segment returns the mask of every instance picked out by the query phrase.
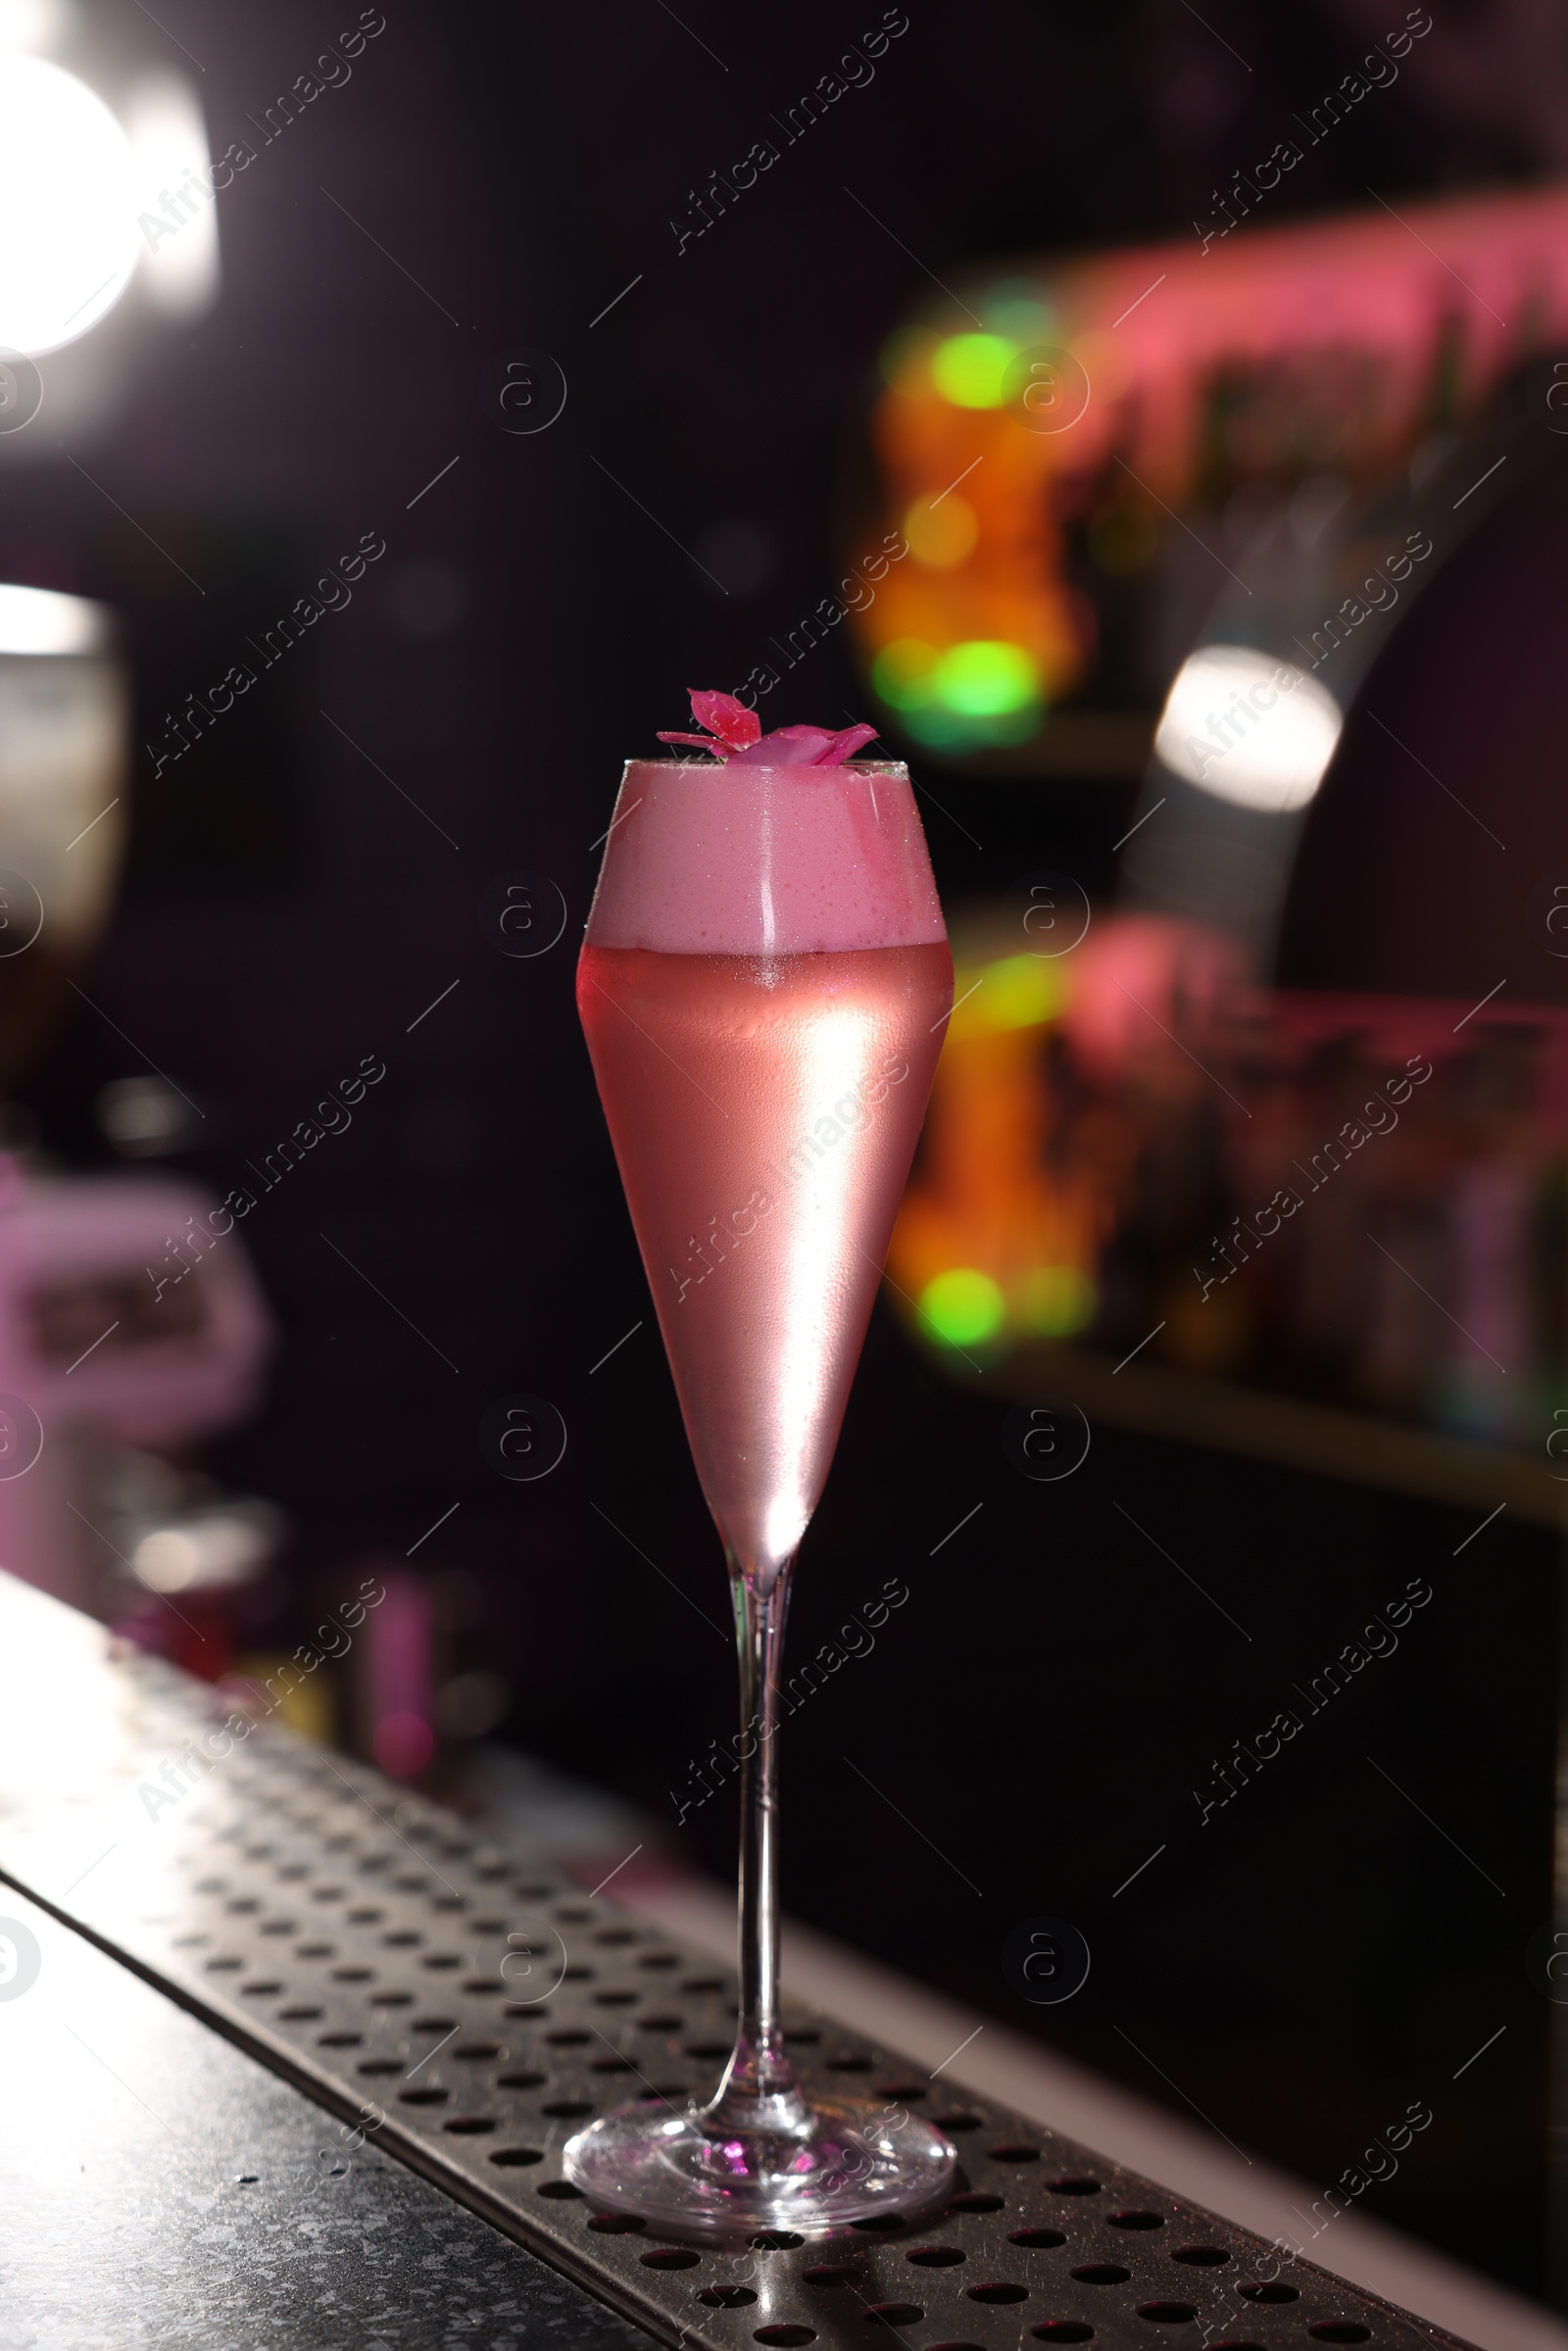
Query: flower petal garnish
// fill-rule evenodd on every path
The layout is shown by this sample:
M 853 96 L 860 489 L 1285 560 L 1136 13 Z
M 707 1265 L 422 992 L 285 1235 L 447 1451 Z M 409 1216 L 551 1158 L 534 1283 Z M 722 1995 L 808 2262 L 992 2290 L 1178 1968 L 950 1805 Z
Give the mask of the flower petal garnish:
M 835 738 L 829 730 L 807 725 L 797 725 L 774 730 L 736 754 L 731 763 L 778 765 L 814 765 Z
M 761 732 L 760 720 L 756 712 L 729 694 L 714 690 L 689 690 L 693 714 L 699 724 L 720 740 L 732 751 L 739 751 L 758 740 Z
M 860 748 L 877 738 L 878 729 L 868 723 L 860 722 L 837 734 L 826 749 L 820 754 L 814 763 L 823 766 L 832 766 L 841 764 L 852 759 Z
M 720 763 L 834 766 L 846 762 L 866 743 L 876 739 L 877 729 L 862 722 L 839 731 L 807 725 L 787 726 L 762 735 L 758 715 L 734 697 L 716 690 L 689 690 L 694 715 L 707 734 L 659 731 L 660 742 L 706 751 Z
M 666 744 L 686 746 L 711 754 L 721 764 L 724 760 L 724 746 L 715 738 L 692 734 L 659 731 L 657 739 Z

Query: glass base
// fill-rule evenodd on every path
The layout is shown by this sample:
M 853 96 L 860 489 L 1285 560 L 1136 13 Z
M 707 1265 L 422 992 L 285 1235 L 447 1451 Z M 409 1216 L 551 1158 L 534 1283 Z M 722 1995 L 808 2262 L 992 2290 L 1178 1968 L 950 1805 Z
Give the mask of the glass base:
M 564 2177 L 602 2210 L 637 2216 L 671 2232 L 741 2241 L 763 2229 L 820 2235 L 857 2222 L 935 2204 L 956 2171 L 956 2152 L 938 2130 L 903 2110 L 838 2101 L 797 2108 L 784 2128 L 741 2130 L 721 2122 L 711 2107 L 673 2113 L 665 2106 L 629 2105 L 602 2117 L 570 2139 L 564 2152 Z

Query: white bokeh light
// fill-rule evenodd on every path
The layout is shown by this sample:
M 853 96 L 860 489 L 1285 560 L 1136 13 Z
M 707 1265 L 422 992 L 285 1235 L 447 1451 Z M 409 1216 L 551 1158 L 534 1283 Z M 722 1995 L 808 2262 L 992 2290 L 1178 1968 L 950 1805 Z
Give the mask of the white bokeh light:
M 1158 758 L 1172 773 L 1217 797 L 1257 811 L 1283 813 L 1303 807 L 1318 791 L 1345 724 L 1340 705 L 1321 683 L 1298 666 L 1252 648 L 1216 643 L 1190 655 L 1172 683 L 1153 742 Z
M 138 247 L 145 290 L 155 306 L 172 317 L 194 317 L 207 310 L 216 297 L 220 277 L 218 220 L 204 119 L 196 93 L 181 74 L 162 72 L 142 77 L 129 91 L 123 112 L 134 159 L 138 197 Z
M 74 28 L 74 12 L 70 0 L 0 0 L 0 47 L 41 51 L 56 48 Z
M 124 290 L 137 259 L 132 148 L 123 130 L 105 103 L 72 74 L 36 56 L 0 50 L 0 346 L 34 357 L 77 338 L 104 317 Z
M 76 655 L 103 651 L 111 639 L 104 607 L 65 593 L 20 585 L 0 584 L 0 655 Z
M 129 1563 L 135 1576 L 155 1592 L 168 1593 L 192 1587 L 219 1588 L 247 1581 L 269 1550 L 275 1530 L 256 1517 L 214 1513 L 147 1533 L 136 1543 Z

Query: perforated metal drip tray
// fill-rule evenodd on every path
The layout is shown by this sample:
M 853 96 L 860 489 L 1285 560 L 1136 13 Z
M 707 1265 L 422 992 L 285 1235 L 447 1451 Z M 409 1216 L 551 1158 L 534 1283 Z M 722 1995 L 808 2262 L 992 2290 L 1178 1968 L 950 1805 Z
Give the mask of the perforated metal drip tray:
M 263 1730 L 154 1817 L 143 1789 L 183 1785 L 157 1768 L 207 1728 L 195 1687 L 156 1667 L 94 1664 L 103 1689 L 70 1690 L 71 1711 L 113 1700 L 116 1755 L 97 1754 L 86 1786 L 42 1785 L 13 1745 L 0 1766 L 0 1870 L 303 2086 L 339 2117 L 350 2161 L 359 2128 L 665 2340 L 749 2351 L 749 2345 L 864 2344 L 890 2327 L 923 2351 L 1018 2351 L 1032 2342 L 1292 2351 L 1329 2342 L 1405 2351 L 1456 2339 L 1354 2290 L 1053 2133 L 927 2080 L 816 2015 L 792 2015 L 789 2040 L 807 2082 L 903 2102 L 942 2124 L 960 2152 L 961 2176 L 944 2210 L 912 2222 L 858 2223 L 808 2242 L 777 2235 L 729 2251 L 684 2245 L 590 2208 L 561 2177 L 561 2147 L 587 2117 L 635 2097 L 680 2102 L 714 2085 L 733 2032 L 733 1984 L 725 1974 L 602 1899 L 589 1900 L 521 1854 L 476 1845 L 455 1817 L 411 1799 L 375 1775 Z

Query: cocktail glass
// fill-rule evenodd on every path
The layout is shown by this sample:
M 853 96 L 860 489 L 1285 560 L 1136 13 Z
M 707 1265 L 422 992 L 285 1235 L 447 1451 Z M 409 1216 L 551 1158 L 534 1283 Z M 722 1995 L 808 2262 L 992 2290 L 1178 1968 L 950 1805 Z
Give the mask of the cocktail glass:
M 780 1657 L 794 1556 L 826 1479 L 952 1004 L 952 962 L 915 804 L 904 765 L 860 759 L 837 766 L 627 762 L 578 970 L 578 1008 L 700 1479 L 722 1539 L 731 1581 L 740 1664 L 739 2031 L 714 2097 L 681 2112 L 662 2102 L 626 2105 L 574 2135 L 564 2153 L 566 2177 L 599 2205 L 711 2237 L 778 2228 L 816 2232 L 935 2200 L 953 2174 L 956 2154 L 942 2132 L 898 2108 L 806 2097 L 787 2056 L 780 2025 L 776 1842 Z

